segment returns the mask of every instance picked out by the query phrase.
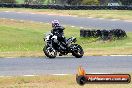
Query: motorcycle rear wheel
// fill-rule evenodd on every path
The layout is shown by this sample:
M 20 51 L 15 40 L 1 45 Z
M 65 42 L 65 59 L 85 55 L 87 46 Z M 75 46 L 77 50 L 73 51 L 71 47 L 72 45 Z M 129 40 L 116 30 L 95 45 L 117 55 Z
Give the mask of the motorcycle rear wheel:
M 44 46 L 43 51 L 46 56 L 50 58 L 54 58 L 58 55 L 57 54 L 56 50 L 52 47 Z

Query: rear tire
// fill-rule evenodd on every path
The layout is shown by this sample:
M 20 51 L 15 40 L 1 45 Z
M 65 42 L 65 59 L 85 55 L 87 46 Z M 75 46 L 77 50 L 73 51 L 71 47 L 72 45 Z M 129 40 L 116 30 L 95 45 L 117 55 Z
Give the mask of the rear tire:
M 58 55 L 57 54 L 56 50 L 52 47 L 44 46 L 43 51 L 46 56 L 50 58 L 54 58 Z

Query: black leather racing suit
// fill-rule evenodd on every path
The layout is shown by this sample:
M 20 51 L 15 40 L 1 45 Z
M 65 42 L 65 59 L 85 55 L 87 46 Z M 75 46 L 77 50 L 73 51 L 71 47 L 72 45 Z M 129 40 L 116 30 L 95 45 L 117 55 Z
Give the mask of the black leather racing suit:
M 51 32 L 52 34 L 57 36 L 57 40 L 64 46 L 68 45 L 66 43 L 66 38 L 64 36 L 64 30 L 65 28 L 61 26 L 59 26 L 54 28 L 51 30 Z

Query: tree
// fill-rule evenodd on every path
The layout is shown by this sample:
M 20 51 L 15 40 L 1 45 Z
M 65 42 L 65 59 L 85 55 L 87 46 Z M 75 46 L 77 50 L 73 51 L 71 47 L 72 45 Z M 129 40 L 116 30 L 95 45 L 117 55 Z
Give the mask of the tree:
M 56 4 L 66 4 L 66 0 L 56 0 Z
M 105 5 L 108 4 L 109 0 L 99 0 L 99 4 L 101 5 Z
M 16 3 L 16 0 L 0 0 L 0 3 Z
M 81 4 L 83 0 L 66 0 L 67 4 L 70 5 L 80 5 Z
M 98 5 L 99 4 L 99 0 L 83 0 L 82 3 L 84 5 Z
M 132 0 L 120 0 L 123 5 L 132 5 Z
M 44 2 L 44 0 L 25 0 L 24 3 L 27 4 L 43 4 Z

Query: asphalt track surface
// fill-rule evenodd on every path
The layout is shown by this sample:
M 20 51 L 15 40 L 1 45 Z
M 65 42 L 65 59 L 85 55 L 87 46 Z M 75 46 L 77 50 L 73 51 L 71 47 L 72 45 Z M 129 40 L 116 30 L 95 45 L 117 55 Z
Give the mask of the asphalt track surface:
M 113 20 L 107 19 L 92 18 L 84 17 L 80 17 L 64 16 L 53 15 L 43 14 L 34 14 L 28 13 L 14 12 L 6 11 L 2 12 L 1 10 L 0 14 L 0 18 L 7 18 L 12 19 L 23 20 L 27 20 L 41 22 L 46 22 L 50 23 L 52 20 L 56 19 L 60 21 L 63 25 L 68 25 L 82 27 L 98 28 L 105 29 L 114 29 L 118 28 L 123 29 L 128 32 L 131 32 L 132 30 L 132 21 L 129 22 L 129 21 L 118 20 L 114 19 Z
M 81 58 L 67 57 L 58 57 L 54 59 L 49 59 L 44 57 L 34 58 L 0 58 L 0 76 L 14 76 L 31 75 L 37 75 L 54 74 L 75 74 L 77 73 L 77 69 L 80 65 L 85 69 L 87 73 L 131 73 L 132 71 L 132 57 L 130 56 L 89 56 Z

